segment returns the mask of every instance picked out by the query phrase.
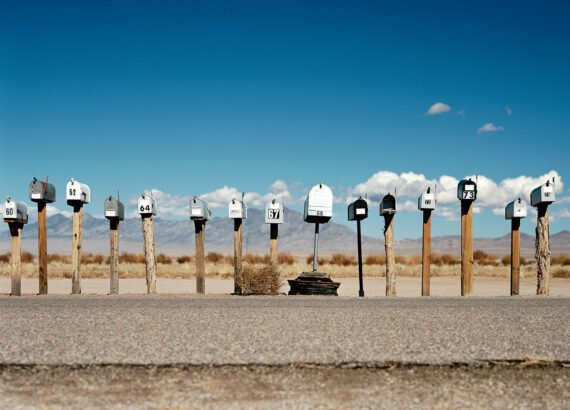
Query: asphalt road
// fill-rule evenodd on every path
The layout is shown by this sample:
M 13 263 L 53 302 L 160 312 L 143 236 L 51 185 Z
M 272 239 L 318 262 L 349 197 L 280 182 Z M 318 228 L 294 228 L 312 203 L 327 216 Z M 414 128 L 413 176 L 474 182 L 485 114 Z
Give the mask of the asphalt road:
M 477 363 L 482 361 L 539 359 L 570 362 L 570 299 L 546 297 L 462 298 L 386 298 L 294 297 L 170 296 L 66 296 L 0 297 L 0 364 L 92 365 L 97 364 L 118 364 L 265 365 L 310 364 L 326 365 L 355 364 L 380 365 L 388 363 L 428 364 Z

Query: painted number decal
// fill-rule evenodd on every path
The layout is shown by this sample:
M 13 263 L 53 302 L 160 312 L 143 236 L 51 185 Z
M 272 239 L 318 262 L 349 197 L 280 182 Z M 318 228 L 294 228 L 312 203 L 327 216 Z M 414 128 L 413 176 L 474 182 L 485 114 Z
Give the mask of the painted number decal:
M 75 196 L 76 194 L 76 189 L 71 188 L 70 190 L 69 188 L 69 196 Z
M 463 194 L 463 199 L 472 200 L 476 199 L 475 198 L 475 194 L 474 191 L 464 191 Z
M 14 214 L 14 209 L 12 208 L 8 208 L 5 210 L 5 214 L 9 216 L 13 216 Z
M 140 206 L 140 211 L 143 212 L 146 210 L 146 211 L 150 212 L 150 206 L 148 205 L 146 205 L 146 207 L 143 205 Z
M 276 209 L 269 209 L 268 212 L 268 219 L 279 219 L 280 214 L 280 210 Z

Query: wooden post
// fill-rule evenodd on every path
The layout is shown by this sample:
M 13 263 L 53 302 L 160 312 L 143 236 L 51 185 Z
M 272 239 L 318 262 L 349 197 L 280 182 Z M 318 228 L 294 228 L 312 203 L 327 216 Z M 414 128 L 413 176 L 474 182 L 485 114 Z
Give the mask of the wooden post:
M 386 264 L 386 296 L 396 296 L 396 277 L 395 260 L 393 244 L 394 240 L 393 225 L 393 214 L 384 214 L 385 224 L 384 232 L 385 242 Z
M 242 260 L 242 219 L 237 219 L 237 217 L 234 221 L 234 293 L 238 295 L 242 295 L 241 282 Z
M 276 266 L 278 263 L 278 224 L 270 224 L 270 260 L 272 264 Z
M 47 208 L 45 202 L 38 202 L 38 250 L 39 280 L 39 294 L 44 295 L 48 293 L 48 274 L 47 251 Z
M 511 295 L 519 295 L 520 281 L 520 218 L 512 218 L 511 223 Z
M 195 230 L 195 247 L 196 269 L 196 289 L 197 293 L 201 294 L 205 294 L 205 272 L 204 239 L 204 233 L 206 222 L 202 220 L 194 220 Z
M 21 296 L 21 233 L 23 225 L 18 223 L 9 223 L 9 227 L 11 236 L 11 296 Z
M 119 294 L 119 219 L 110 219 L 110 287 L 110 294 Z
M 542 204 L 537 207 L 538 216 L 537 214 L 536 239 L 536 251 L 535 256 L 537 264 L 537 295 L 549 295 L 549 286 L 551 255 L 549 243 L 549 225 L 547 205 L 546 204 Z
M 156 294 L 156 267 L 155 254 L 154 231 L 154 223 L 152 215 L 142 215 L 142 224 L 144 243 L 144 249 L 146 273 L 147 294 Z
M 461 226 L 462 230 L 461 243 L 461 296 L 469 296 L 472 294 L 473 282 L 472 270 L 474 261 L 473 260 L 473 212 L 472 201 L 466 200 L 461 201 Z
M 431 253 L 431 210 L 423 210 L 423 231 L 422 254 L 422 296 L 430 296 L 430 275 Z
M 83 216 L 83 207 L 81 203 L 77 205 L 74 205 L 73 218 L 73 229 L 72 252 L 72 294 L 81 294 L 81 258 L 82 238 Z

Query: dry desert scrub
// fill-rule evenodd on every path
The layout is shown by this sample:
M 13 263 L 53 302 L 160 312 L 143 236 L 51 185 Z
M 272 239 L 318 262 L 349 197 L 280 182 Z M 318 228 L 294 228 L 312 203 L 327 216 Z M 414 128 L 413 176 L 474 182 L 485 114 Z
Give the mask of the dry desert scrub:
M 239 285 L 244 295 L 274 295 L 278 294 L 283 282 L 280 275 L 280 272 L 277 266 L 270 263 L 259 265 L 254 265 L 246 262 L 242 267 L 241 276 L 239 283 Z

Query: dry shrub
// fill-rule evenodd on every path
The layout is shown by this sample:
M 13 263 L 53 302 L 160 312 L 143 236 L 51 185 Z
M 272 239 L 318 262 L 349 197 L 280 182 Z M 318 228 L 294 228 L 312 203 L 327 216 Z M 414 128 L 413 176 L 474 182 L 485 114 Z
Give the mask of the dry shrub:
M 49 263 L 53 262 L 62 263 L 70 263 L 70 259 L 68 256 L 57 254 L 48 254 L 47 257 L 47 259 Z
M 400 255 L 396 255 L 395 258 L 395 262 L 399 264 L 407 265 L 408 263 L 406 262 L 408 262 L 406 257 Z
M 555 278 L 570 278 L 570 268 L 560 267 L 555 269 L 552 272 L 552 277 Z
M 185 256 L 181 256 L 176 259 L 178 264 L 189 263 L 193 261 L 192 257 L 187 255 L 183 255 Z
M 0 263 L 10 263 L 10 255 L 11 254 L 8 253 L 0 255 Z
M 260 266 L 256 266 L 247 263 L 242 266 L 241 274 L 238 283 L 244 295 L 274 295 L 278 294 L 282 284 L 282 281 L 278 267 L 270 263 Z
M 487 254 L 486 252 L 480 250 L 476 250 L 473 254 L 474 261 L 483 266 L 499 266 L 499 262 L 497 261 L 497 257 L 494 255 Z
M 32 263 L 34 260 L 34 255 L 29 252 L 22 252 L 21 255 L 21 262 L 24 263 Z
M 355 257 L 339 253 L 336 253 L 331 256 L 329 263 L 333 265 L 346 266 L 356 265 L 357 261 Z M 312 262 L 312 257 L 311 259 L 311 264 Z
M 459 264 L 459 260 L 454 256 L 449 254 L 439 254 L 433 253 L 430 258 L 431 264 L 438 265 L 436 266 L 449 265 L 454 265 Z
M 292 254 L 288 253 L 279 253 L 278 258 L 278 263 L 281 264 L 290 265 L 294 264 L 296 260 L 294 256 Z
M 173 263 L 173 258 L 163 253 L 157 255 L 156 260 L 157 263 L 165 264 L 169 264 L 168 265 Z
M 370 255 L 365 258 L 365 264 L 368 265 L 381 265 L 385 264 L 386 260 L 384 255 Z
M 485 252 L 480 250 L 476 250 L 473 254 L 473 258 L 475 262 L 479 262 L 479 263 L 488 259 L 489 255 Z
M 411 265 L 421 265 L 422 263 L 422 257 L 417 255 L 416 256 L 412 256 L 407 259 L 408 264 Z
M 220 253 L 216 252 L 209 252 L 206 256 L 206 258 L 205 258 L 207 262 L 216 263 L 220 262 L 224 259 L 224 255 Z
M 310 254 L 306 259 L 306 263 L 310 265 L 313 264 L 314 255 Z M 318 262 L 318 264 L 324 264 L 328 262 L 325 258 L 321 257 L 319 257 Z
M 100 264 L 107 263 L 108 259 L 106 256 L 98 254 L 95 255 L 90 253 L 86 253 L 81 255 L 81 263 L 84 264 Z
M 267 255 L 249 254 L 249 253 L 244 256 L 243 257 L 243 261 L 247 263 L 254 264 L 267 264 L 271 261 L 269 255 Z
M 570 264 L 570 257 L 564 254 L 561 254 L 551 258 L 551 264 L 556 265 L 569 266 Z
M 511 262 L 511 256 L 509 255 L 505 255 L 501 260 L 501 264 L 505 266 L 510 266 Z
M 145 259 L 144 254 L 136 254 L 124 252 L 119 256 L 120 263 L 127 263 L 140 264 L 145 263 Z

